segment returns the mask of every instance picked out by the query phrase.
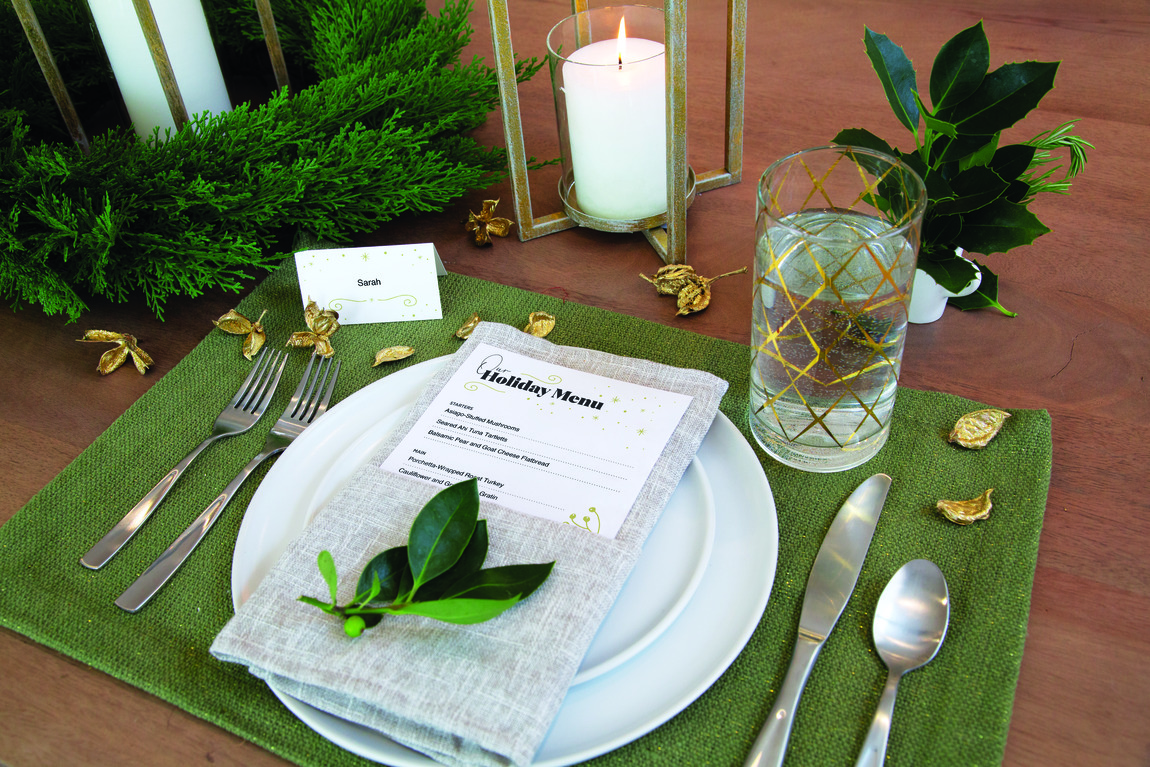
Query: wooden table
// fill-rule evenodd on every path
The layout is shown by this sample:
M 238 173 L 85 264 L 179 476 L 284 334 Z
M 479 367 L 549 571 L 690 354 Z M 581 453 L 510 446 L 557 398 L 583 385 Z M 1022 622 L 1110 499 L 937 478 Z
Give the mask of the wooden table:
M 1148 765 L 1150 760 L 1150 450 L 1146 433 L 1150 418 L 1150 280 L 1146 275 L 1150 224 L 1146 213 L 1150 136 L 1150 9 L 1144 1 L 940 0 L 927 9 L 909 0 L 875 3 L 846 0 L 786 4 L 753 0 L 748 22 L 744 182 L 699 196 L 688 216 L 688 261 L 708 276 L 751 264 L 756 178 L 771 161 L 794 150 L 827 143 L 841 127 L 865 127 L 905 148 L 912 142 L 890 112 L 861 45 L 864 24 L 893 38 L 917 64 L 922 86 L 937 47 L 958 31 L 984 18 L 994 66 L 1007 61 L 1063 59 L 1056 88 L 1011 137 L 1020 140 L 1076 117 L 1080 134 L 1097 146 L 1069 198 L 1046 195 L 1031 207 L 1053 231 L 1030 246 L 986 259 L 1001 278 L 1001 301 L 1019 317 L 949 309 L 939 322 L 910 330 L 901 381 L 905 386 L 956 393 L 1003 408 L 1047 408 L 1053 416 L 1054 467 L 1033 592 L 1029 631 L 1005 757 L 1006 765 Z M 72 326 L 35 308 L 0 312 L 5 351 L 0 373 L 4 402 L 0 415 L 0 524 L 11 516 L 213 328 L 210 321 L 236 304 L 235 296 L 212 295 L 170 303 L 163 324 L 137 305 L 92 304 L 92 312 Z M 0 763 L 21 767 L 52 764 L 274 764 L 280 759 L 148 695 L 6 630 L 0 633 Z M 571 230 L 521 244 L 513 236 L 481 250 L 467 242 L 461 223 L 486 197 L 503 197 L 500 213 L 511 216 L 510 189 L 504 186 L 472 194 L 444 214 L 397 221 L 357 244 L 435 242 L 448 269 L 744 343 L 749 341 L 750 277 L 740 275 L 715 283 L 712 307 L 691 318 L 675 318 L 673 306 L 637 277 L 660 266 L 643 237 Z M 688 12 L 690 160 L 697 172 L 722 164 L 724 6 L 720 0 L 694 0 Z M 98 351 L 74 340 L 90 327 L 132 332 L 158 362 L 144 378 L 126 368 L 104 379 L 94 373 Z M 520 89 L 528 152 L 542 158 L 558 155 L 549 82 L 545 73 Z M 545 33 L 569 7 L 560 0 L 511 3 L 512 36 L 523 55 L 544 55 Z M 535 216 L 559 210 L 554 174 L 532 174 Z M 474 52 L 491 59 L 483 3 L 475 13 Z M 498 114 L 480 132 L 486 143 L 503 143 Z

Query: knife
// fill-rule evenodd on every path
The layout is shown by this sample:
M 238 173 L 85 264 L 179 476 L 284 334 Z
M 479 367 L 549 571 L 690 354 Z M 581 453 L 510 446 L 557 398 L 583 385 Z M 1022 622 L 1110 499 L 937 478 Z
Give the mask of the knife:
M 827 533 L 811 569 L 803 602 L 798 632 L 791 662 L 773 708 L 743 767 L 777 767 L 782 764 L 799 699 L 819 652 L 842 612 L 855 586 L 891 483 L 889 475 L 876 474 L 865 481 L 853 492 L 838 512 Z

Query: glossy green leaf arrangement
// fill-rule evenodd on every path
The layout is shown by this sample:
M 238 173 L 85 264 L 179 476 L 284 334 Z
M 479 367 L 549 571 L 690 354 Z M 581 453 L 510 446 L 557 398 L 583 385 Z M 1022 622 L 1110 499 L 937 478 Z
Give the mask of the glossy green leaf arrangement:
M 1088 143 L 1071 134 L 1073 121 L 1019 144 L 1000 144 L 1001 134 L 1026 116 L 1053 87 L 1059 62 L 1011 62 L 989 72 L 990 48 L 981 22 L 957 34 L 940 49 L 929 75 L 929 95 L 934 109 L 925 105 L 917 89 L 915 68 L 905 53 L 886 36 L 865 29 L 865 48 L 896 117 L 915 137 L 915 150 L 902 153 L 868 130 L 857 128 L 843 130 L 833 139 L 834 143 L 872 148 L 900 158 L 923 177 L 929 197 L 918 266 L 948 290 L 958 292 L 981 271 L 984 278 L 977 293 L 950 302 L 962 309 L 993 307 L 1013 317 L 998 301 L 998 278 L 983 265 L 957 257 L 956 247 L 972 253 L 992 254 L 1029 244 L 1048 230 L 1027 207 L 1038 192 L 1068 193 L 1070 179 L 1084 168 Z M 1060 149 L 1069 153 L 1068 166 L 1046 167 L 1059 160 Z
M 389 549 L 372 558 L 359 577 L 354 598 L 347 605 L 337 605 L 338 574 L 331 553 L 325 550 L 318 555 L 317 564 L 329 591 L 329 602 L 305 595 L 298 600 L 343 619 L 345 632 L 353 638 L 380 623 L 384 615 L 416 615 L 456 624 L 472 624 L 492 619 L 532 594 L 549 576 L 555 562 L 483 568 L 488 548 L 487 521 L 478 519 L 479 506 L 477 481 L 473 479 L 446 488 L 427 503 L 412 524 L 408 545 Z

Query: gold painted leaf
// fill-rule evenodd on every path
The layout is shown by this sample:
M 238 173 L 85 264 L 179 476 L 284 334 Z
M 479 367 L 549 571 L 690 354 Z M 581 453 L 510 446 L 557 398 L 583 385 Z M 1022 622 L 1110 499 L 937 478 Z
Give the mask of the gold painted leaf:
M 228 333 L 238 335 L 246 334 L 251 332 L 253 327 L 253 323 L 234 309 L 228 311 L 218 319 L 213 321 L 215 326 Z
M 128 350 L 132 358 L 137 370 L 141 375 L 145 374 L 148 367 L 154 364 L 154 360 L 143 350 L 137 345 L 135 337 L 128 335 Z
M 308 331 L 301 331 L 292 334 L 289 338 L 285 345 L 297 348 L 303 348 L 314 347 L 317 354 L 326 357 L 330 356 L 335 352 L 327 338 Z
M 1000 431 L 1006 419 L 1011 415 L 1004 411 L 996 409 L 984 409 L 967 414 L 958 419 L 949 436 L 949 441 L 954 442 L 971 449 L 978 449 L 986 446 Z
M 255 328 L 245 337 L 242 348 L 242 353 L 245 358 L 252 360 L 262 347 L 266 341 L 266 334 L 260 326 L 258 329 Z
M 292 334 L 287 341 L 286 345 L 296 348 L 314 347 L 316 335 L 309 331 L 300 331 Z
M 556 324 L 556 317 L 545 312 L 537 311 L 529 315 L 528 323 L 523 331 L 537 337 L 542 338 L 548 335 L 554 328 Z
M 305 308 L 305 322 L 310 330 L 319 336 L 331 336 L 340 326 L 338 322 L 338 312 L 328 309 L 320 310 L 315 301 L 309 297 L 308 303 Z
M 464 324 L 455 332 L 455 336 L 461 339 L 466 339 L 470 336 L 474 329 L 481 321 L 478 312 L 472 314 Z
M 101 330 L 90 330 L 85 332 L 84 337 L 78 340 L 86 342 L 120 342 L 123 338 L 123 334 Z
M 415 351 L 414 347 L 406 346 L 394 346 L 380 350 L 376 355 L 372 366 L 374 367 L 386 362 L 397 361 L 411 356 Z
M 955 501 L 941 500 L 937 502 L 936 506 L 949 520 L 957 524 L 966 525 L 973 523 L 974 521 L 988 518 L 992 508 L 990 496 L 994 488 L 990 488 L 977 498 L 965 501 Z
M 683 287 L 678 294 L 677 300 L 678 310 L 677 315 L 682 316 L 701 311 L 708 307 L 712 296 L 708 280 L 696 278 Z
M 331 357 L 334 353 L 334 349 L 329 339 L 325 336 L 318 336 L 315 345 L 315 353 L 325 358 Z
M 97 370 L 102 375 L 107 375 L 119 368 L 127 358 L 130 355 L 126 345 L 120 344 L 104 353 L 99 360 Z
M 667 264 L 660 268 L 652 278 L 640 273 L 640 277 L 654 285 L 658 294 L 663 295 L 677 295 L 682 288 L 686 286 L 691 279 L 698 276 L 692 266 L 685 264 Z

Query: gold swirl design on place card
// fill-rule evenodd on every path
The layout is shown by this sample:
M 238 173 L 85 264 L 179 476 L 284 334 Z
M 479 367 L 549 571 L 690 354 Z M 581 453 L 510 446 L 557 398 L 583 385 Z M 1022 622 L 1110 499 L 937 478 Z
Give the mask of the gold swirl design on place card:
M 563 380 L 561 376 L 555 375 L 550 375 L 544 378 L 538 377 L 528 373 L 523 373 L 525 377 L 533 379 L 542 383 L 546 383 L 557 384 L 562 383 Z
M 402 298 L 404 307 L 412 307 L 418 305 L 418 300 L 414 295 L 408 294 L 400 294 L 389 298 L 373 298 L 365 299 L 337 298 L 333 299 L 329 302 L 328 307 L 337 311 L 342 311 L 345 302 L 362 303 L 387 302 Z
M 601 528 L 601 521 L 595 507 L 589 507 L 590 515 L 584 515 L 582 519 L 582 523 L 576 521 L 576 513 L 571 513 L 568 520 L 562 524 L 569 524 L 599 535 Z M 591 529 L 592 515 L 594 519 L 595 529 Z

